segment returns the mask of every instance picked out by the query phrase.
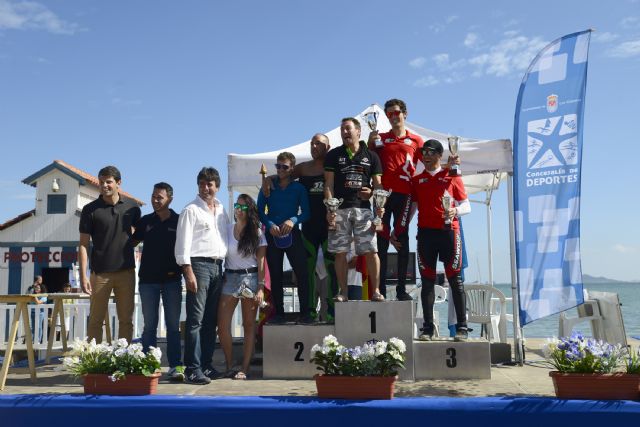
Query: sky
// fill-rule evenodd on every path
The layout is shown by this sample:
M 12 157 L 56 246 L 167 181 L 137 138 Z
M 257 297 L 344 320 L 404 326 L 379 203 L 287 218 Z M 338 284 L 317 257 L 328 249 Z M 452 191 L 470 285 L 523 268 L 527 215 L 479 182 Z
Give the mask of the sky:
M 512 138 L 517 94 L 524 73 L 539 50 L 559 36 L 590 28 L 595 29 L 590 47 L 584 130 L 581 220 L 582 273 L 639 282 L 640 228 L 632 224 L 640 209 L 635 163 L 640 153 L 635 137 L 640 133 L 640 1 L 469 1 L 447 2 L 417 1 L 256 1 L 71 0 L 33 1 L 0 0 L 0 224 L 35 207 L 35 190 L 20 181 L 58 158 L 93 174 L 106 164 L 116 164 L 123 174 L 123 189 L 147 201 L 154 183 L 167 180 L 175 189 L 173 208 L 178 211 L 196 195 L 196 174 L 203 165 L 216 167 L 222 174 L 222 188 L 218 197 L 226 204 L 227 154 L 266 152 L 294 145 L 338 126 L 341 117 L 356 115 L 371 104 L 397 97 L 408 102 L 409 121 L 440 132 L 481 139 Z M 470 265 L 466 281 L 489 280 L 486 206 L 472 203 L 473 212 L 463 220 Z M 510 282 L 507 188 L 503 184 L 492 198 L 494 281 Z

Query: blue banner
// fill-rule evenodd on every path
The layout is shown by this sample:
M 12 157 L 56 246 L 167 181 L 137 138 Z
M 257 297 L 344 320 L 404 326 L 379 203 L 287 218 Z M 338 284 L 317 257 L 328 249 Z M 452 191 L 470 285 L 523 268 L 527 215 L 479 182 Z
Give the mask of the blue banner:
M 518 279 L 520 320 L 522 325 L 576 306 L 583 302 L 583 292 L 580 249 L 580 191 L 583 125 L 589 45 L 591 30 L 565 36 L 547 45 L 532 62 L 521 83 L 516 108 L 514 134 L 514 196 L 516 255 Z

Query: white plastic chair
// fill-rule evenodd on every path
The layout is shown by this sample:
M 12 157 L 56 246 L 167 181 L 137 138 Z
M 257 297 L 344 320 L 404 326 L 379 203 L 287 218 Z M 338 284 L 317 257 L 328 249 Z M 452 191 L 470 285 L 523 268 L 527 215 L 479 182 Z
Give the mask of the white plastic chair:
M 445 303 L 447 300 L 447 289 L 439 285 L 434 285 L 434 293 L 435 295 L 433 312 L 434 336 L 440 336 L 439 331 L 439 311 L 435 308 L 439 304 Z M 422 306 L 419 300 L 419 296 L 414 300 L 417 306 L 415 319 L 414 320 L 414 337 L 418 337 L 420 335 L 419 331 L 423 326 L 424 316 L 422 312 Z
M 488 285 L 464 285 L 467 301 L 467 319 L 468 323 L 480 323 L 487 332 L 487 338 L 491 341 L 507 342 L 506 300 L 504 294 L 496 288 Z M 494 298 L 494 303 L 492 305 L 492 298 Z

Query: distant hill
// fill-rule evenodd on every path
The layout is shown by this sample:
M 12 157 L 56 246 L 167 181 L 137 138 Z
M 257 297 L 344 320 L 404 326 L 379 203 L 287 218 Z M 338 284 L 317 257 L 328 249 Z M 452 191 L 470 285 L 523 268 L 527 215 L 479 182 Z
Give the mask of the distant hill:
M 583 284 L 587 284 L 610 283 L 618 283 L 622 284 L 627 283 L 632 283 L 634 282 L 623 281 L 612 279 L 606 277 L 598 276 L 599 277 L 589 275 L 587 274 L 583 274 L 582 276 L 583 280 Z

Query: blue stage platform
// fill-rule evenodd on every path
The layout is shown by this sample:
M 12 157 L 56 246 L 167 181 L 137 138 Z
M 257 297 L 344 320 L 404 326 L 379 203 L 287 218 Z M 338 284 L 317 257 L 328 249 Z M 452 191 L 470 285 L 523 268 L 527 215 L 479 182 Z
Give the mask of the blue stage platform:
M 261 425 L 268 426 L 336 426 L 340 425 L 375 426 L 414 425 L 418 423 L 431 426 L 511 426 L 515 427 L 536 426 L 589 426 L 638 425 L 640 421 L 640 402 L 622 401 L 581 401 L 546 398 L 495 397 L 479 398 L 398 398 L 388 401 L 362 401 L 328 400 L 304 397 L 205 397 L 160 395 L 140 397 L 130 397 L 40 394 L 36 395 L 0 395 L 0 422 L 2 426 L 15 427 L 45 426 L 50 427 L 81 425 L 92 427 L 158 426 L 209 425 L 236 427 Z

